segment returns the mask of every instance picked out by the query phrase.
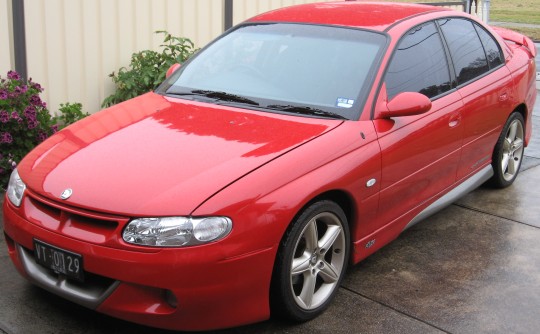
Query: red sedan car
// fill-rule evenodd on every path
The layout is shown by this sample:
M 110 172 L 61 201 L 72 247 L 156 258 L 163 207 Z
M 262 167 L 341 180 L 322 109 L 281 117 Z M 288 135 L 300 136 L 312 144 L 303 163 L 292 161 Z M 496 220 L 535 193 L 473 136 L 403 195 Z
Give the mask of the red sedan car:
M 101 111 L 57 133 L 30 153 L 12 174 L 3 208 L 5 236 L 12 261 L 23 276 L 42 288 L 105 314 L 147 325 L 171 329 L 200 330 L 234 326 L 265 320 L 275 313 L 299 321 L 311 319 L 329 307 L 349 264 L 357 263 L 397 237 L 404 230 L 486 181 L 497 187 L 507 187 L 516 179 L 531 132 L 531 114 L 535 99 L 535 49 L 529 39 L 512 31 L 491 29 L 466 14 L 431 6 L 381 3 L 334 2 L 295 6 L 262 14 L 244 22 L 214 41 L 176 71 L 155 91 Z

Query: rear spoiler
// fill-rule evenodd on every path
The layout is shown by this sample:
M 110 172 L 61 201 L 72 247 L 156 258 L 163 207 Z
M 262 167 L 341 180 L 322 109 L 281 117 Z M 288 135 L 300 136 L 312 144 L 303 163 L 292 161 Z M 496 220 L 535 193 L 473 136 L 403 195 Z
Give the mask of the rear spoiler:
M 536 57 L 536 48 L 534 44 L 531 39 L 517 32 L 507 29 L 499 27 L 491 26 L 492 29 L 498 34 L 506 41 L 509 41 L 521 46 L 523 46 L 527 48 L 531 54 L 533 58 Z

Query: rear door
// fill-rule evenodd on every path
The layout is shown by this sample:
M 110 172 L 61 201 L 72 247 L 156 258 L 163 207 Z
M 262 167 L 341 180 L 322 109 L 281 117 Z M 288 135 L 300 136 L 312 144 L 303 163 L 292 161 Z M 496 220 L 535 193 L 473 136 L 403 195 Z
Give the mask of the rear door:
M 458 170 L 458 180 L 468 176 L 490 163 L 494 147 L 501 131 L 501 127 L 512 109 L 511 85 L 512 79 L 509 71 L 504 64 L 503 54 L 496 40 L 483 28 L 477 23 L 464 18 L 445 18 L 437 21 L 440 27 L 449 49 L 454 69 L 459 91 L 464 103 L 464 107 L 462 112 L 464 132 L 462 154 Z

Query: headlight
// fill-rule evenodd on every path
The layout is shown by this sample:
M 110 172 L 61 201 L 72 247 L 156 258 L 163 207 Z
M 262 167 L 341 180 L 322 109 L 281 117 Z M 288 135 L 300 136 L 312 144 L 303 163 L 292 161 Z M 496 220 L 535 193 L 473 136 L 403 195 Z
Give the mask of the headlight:
M 132 244 L 148 246 L 163 247 L 176 247 L 202 244 L 216 241 L 226 236 L 232 230 L 232 221 L 226 217 L 201 217 L 197 218 L 189 217 L 165 217 L 163 218 L 141 218 L 132 220 L 125 228 L 123 234 L 124 241 Z
M 10 201 L 16 206 L 19 207 L 22 201 L 23 194 L 26 188 L 26 186 L 19 176 L 17 169 L 14 169 L 10 177 L 7 190 L 7 195 Z

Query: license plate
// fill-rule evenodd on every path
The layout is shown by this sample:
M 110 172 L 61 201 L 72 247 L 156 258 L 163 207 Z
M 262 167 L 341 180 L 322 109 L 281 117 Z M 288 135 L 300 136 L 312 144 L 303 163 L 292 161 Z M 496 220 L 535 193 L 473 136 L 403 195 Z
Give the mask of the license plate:
M 34 253 L 36 262 L 45 267 L 51 269 L 58 274 L 62 274 L 68 277 L 82 282 L 84 280 L 84 276 L 82 256 L 78 254 L 55 247 L 37 240 L 34 240 Z

